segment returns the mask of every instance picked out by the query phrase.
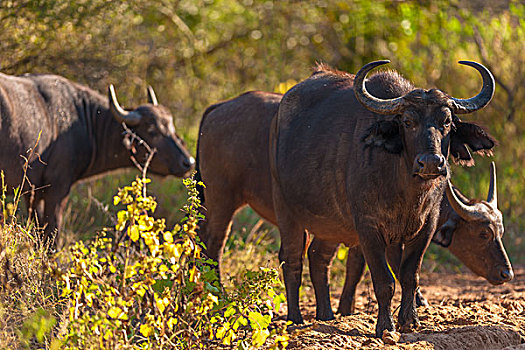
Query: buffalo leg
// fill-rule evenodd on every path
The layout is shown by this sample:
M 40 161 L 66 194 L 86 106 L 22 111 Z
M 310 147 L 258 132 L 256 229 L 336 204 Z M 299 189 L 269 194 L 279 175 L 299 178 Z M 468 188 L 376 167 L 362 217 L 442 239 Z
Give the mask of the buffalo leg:
M 283 274 L 286 292 L 288 311 L 287 319 L 297 324 L 303 323 L 303 319 L 299 307 L 299 290 L 301 281 L 303 257 L 307 236 L 304 228 L 294 220 L 293 214 L 289 213 L 286 207 L 280 205 L 280 193 L 274 189 L 274 199 L 275 209 L 281 240 L 281 245 L 279 253 L 279 259 L 283 270 Z
M 356 287 L 363 275 L 365 266 L 365 259 L 360 246 L 349 248 L 346 265 L 346 272 L 345 281 L 337 312 L 342 315 L 345 316 L 349 315 L 355 312 L 355 297 Z
M 419 323 L 415 301 L 415 294 L 418 287 L 419 277 L 419 273 L 424 253 L 429 245 L 431 238 L 430 232 L 434 232 L 435 224 L 429 224 L 428 221 L 421 233 L 413 240 L 406 243 L 403 252 L 400 268 L 400 274 L 399 279 L 402 289 L 402 297 L 400 310 L 398 319 L 401 331 L 406 332 L 411 331 L 412 326 L 418 327 Z
M 334 254 L 339 244 L 330 242 L 322 241 L 318 239 L 314 238 L 309 248 L 308 253 L 311 280 L 315 291 L 316 301 L 316 319 L 321 320 L 330 320 L 335 318 L 331 307 L 329 287 L 329 272 Z
M 56 248 L 58 232 L 59 232 L 62 226 L 63 213 L 66 205 L 70 186 L 66 186 L 63 184 L 60 186 L 49 186 L 52 188 L 67 188 L 67 191 L 45 191 L 36 195 L 32 204 L 32 208 L 35 212 L 39 225 L 44 225 L 44 228 L 42 240 L 42 244 L 53 249 Z
M 225 200 L 221 203 L 216 203 L 210 200 L 206 203 L 209 210 L 205 214 L 206 219 L 200 223 L 199 234 L 200 237 L 206 246 L 206 256 L 217 262 L 218 275 L 220 276 L 220 267 L 222 255 L 227 238 L 231 229 L 232 221 L 232 217 L 237 207 L 233 203 L 229 203 Z
M 372 228 L 365 231 L 360 229 L 359 234 L 362 250 L 371 273 L 375 293 L 379 309 L 376 327 L 376 336 L 381 337 L 384 330 L 394 331 L 395 328 L 391 312 L 391 301 L 393 297 L 395 289 L 394 279 L 387 264 L 385 250 L 386 248 L 381 234 L 377 230 Z
M 387 255 L 388 261 L 397 278 L 400 279 L 400 268 L 403 251 L 403 246 L 400 244 L 394 244 L 387 247 Z M 419 286 L 417 286 L 415 294 L 415 301 L 417 307 L 422 306 L 428 306 L 427 300 L 423 297 Z

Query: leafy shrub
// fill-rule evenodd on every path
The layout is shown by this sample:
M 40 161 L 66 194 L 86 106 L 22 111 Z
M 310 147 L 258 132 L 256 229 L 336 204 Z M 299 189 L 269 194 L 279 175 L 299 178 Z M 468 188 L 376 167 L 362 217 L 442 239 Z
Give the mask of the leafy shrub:
M 170 231 L 166 227 L 164 219 L 156 219 L 152 216 L 157 206 L 153 197 L 146 195 L 146 185 L 151 180 L 138 177 L 132 184 L 121 189 L 114 198 L 114 205 L 122 204 L 126 207 L 117 213 L 118 220 L 112 236 L 110 230 L 105 230 L 91 243 L 77 242 L 69 251 L 70 265 L 62 277 L 63 296 L 69 299 L 69 323 L 64 343 L 68 349 L 87 348 L 134 348 L 138 349 L 195 348 L 208 348 L 221 342 L 227 345 L 237 342 L 239 349 L 257 348 L 271 341 L 271 348 L 283 348 L 288 344 L 284 327 L 270 328 L 271 318 L 284 299 L 283 294 L 277 294 L 272 287 L 279 282 L 277 270 L 271 269 L 261 269 L 257 271 L 246 271 L 242 282 L 229 292 L 221 289 L 212 261 L 205 258 L 202 253 L 203 247 L 195 232 L 200 215 L 198 211 L 200 205 L 194 179 L 184 179 L 189 195 L 187 203 L 183 209 L 187 216 Z
M 42 243 L 38 230 L 30 219 L 26 222 L 19 221 L 16 215 L 22 192 L 22 184 L 14 189 L 14 197 L 8 198 L 4 174 L 0 171 L 0 349 L 27 348 L 44 348 L 57 349 L 60 344 L 54 331 L 63 306 L 57 292 L 56 278 L 48 272 L 52 259 L 48 253 L 48 247 Z

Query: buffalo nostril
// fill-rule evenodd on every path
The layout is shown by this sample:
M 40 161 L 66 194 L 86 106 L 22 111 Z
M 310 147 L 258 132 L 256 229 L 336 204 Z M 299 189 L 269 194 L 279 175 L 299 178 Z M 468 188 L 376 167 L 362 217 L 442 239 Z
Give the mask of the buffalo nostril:
M 425 163 L 422 158 L 423 157 L 418 157 L 417 160 L 417 164 L 421 167 L 419 168 L 424 168 L 425 164 Z
M 195 162 L 195 159 L 192 157 L 188 157 L 190 158 L 185 158 L 182 163 L 183 166 L 188 169 L 194 166 Z
M 442 156 L 440 156 L 440 162 L 438 166 L 438 169 L 441 170 L 445 167 L 446 163 L 445 158 Z
M 500 276 L 502 280 L 506 282 L 512 280 L 514 276 L 512 269 L 504 269 L 500 271 Z

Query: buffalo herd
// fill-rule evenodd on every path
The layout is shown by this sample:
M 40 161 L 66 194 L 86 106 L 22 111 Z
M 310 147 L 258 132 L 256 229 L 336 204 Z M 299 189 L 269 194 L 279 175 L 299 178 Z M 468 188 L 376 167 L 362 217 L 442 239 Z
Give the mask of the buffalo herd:
M 469 99 L 455 98 L 440 90 L 417 88 L 395 71 L 383 71 L 367 76 L 371 70 L 390 61 L 376 61 L 365 65 L 354 75 L 319 64 L 313 74 L 283 94 L 253 91 L 211 106 L 205 111 L 200 124 L 196 163 L 175 130 L 171 111 L 159 104 L 152 88 L 147 89 L 148 102 L 133 109 L 124 109 L 118 102 L 114 87 L 110 85 L 106 96 L 57 75 L 0 76 L 0 168 L 4 173 L 6 187 L 11 189 L 22 184 L 28 209 L 43 231 L 44 242 L 52 242 L 60 229 L 66 200 L 74 183 L 145 161 L 147 151 L 136 142 L 145 142 L 155 152 L 148 169 L 153 175 L 186 177 L 196 168 L 196 179 L 205 183 L 198 190 L 205 218 L 199 224 L 199 234 L 206 247 L 206 254 L 219 265 L 234 213 L 247 204 L 263 218 L 279 228 L 281 240 L 279 259 L 282 265 L 288 308 L 287 319 L 295 323 L 303 323 L 299 302 L 303 258 L 306 250 L 316 299 L 316 319 L 333 320 L 329 289 L 330 264 L 340 243 L 349 246 L 345 283 L 337 311 L 342 315 L 353 314 L 355 289 L 362 276 L 366 262 L 369 267 L 378 304 L 376 336 L 395 329 L 390 306 L 395 289 L 393 272 L 403 289 L 398 324 L 401 331 L 409 331 L 419 324 L 416 306 L 426 304 L 419 287 L 419 273 L 424 253 L 431 242 L 447 248 L 475 273 L 493 284 L 500 284 L 513 279 L 513 271 L 502 243 L 504 229 L 502 215 L 497 205 L 496 167 L 491 163 L 487 200 L 469 199 L 452 185 L 449 160 L 468 166 L 474 165 L 473 153 L 491 154 L 497 142 L 485 129 L 474 123 L 461 120 L 458 116 L 480 110 L 491 101 L 496 83 L 490 71 L 479 63 L 468 61 L 458 62 L 478 71 L 482 78 L 481 92 Z

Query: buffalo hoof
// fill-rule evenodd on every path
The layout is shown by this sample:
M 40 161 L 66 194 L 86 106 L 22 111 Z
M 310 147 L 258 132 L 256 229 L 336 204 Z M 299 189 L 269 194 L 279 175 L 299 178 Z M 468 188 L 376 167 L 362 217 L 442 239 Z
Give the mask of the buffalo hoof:
M 332 310 L 330 308 L 328 311 L 324 311 L 324 312 L 318 310 L 316 313 L 316 320 L 325 321 L 327 321 L 335 319 L 335 317 Z
M 399 324 L 399 332 L 404 333 L 410 333 L 414 331 L 420 327 L 420 323 L 417 317 L 415 317 L 412 321 L 403 323 L 404 324 Z
M 355 313 L 355 302 L 346 302 L 340 301 L 340 302 L 339 306 L 337 310 L 337 314 L 339 314 L 342 316 L 347 316 L 351 315 Z
M 376 326 L 376 331 L 375 333 L 377 338 L 382 338 L 383 334 L 384 331 L 387 330 L 391 332 L 393 332 L 396 330 L 391 315 L 388 317 L 378 317 L 378 320 Z
M 290 321 L 295 324 L 304 324 L 304 321 L 300 313 L 298 314 L 290 314 L 287 316 L 287 320 Z

